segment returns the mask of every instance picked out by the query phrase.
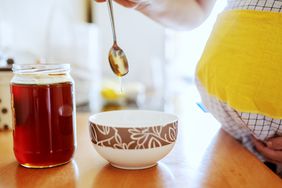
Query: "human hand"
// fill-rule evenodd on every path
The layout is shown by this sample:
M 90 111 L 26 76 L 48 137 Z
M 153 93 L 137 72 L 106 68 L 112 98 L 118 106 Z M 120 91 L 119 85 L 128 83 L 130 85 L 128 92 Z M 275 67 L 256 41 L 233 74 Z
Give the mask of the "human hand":
M 179 1 L 173 0 L 113 0 L 123 6 L 128 8 L 132 8 L 140 12 L 155 21 L 161 24 L 166 27 L 169 27 L 175 29 L 183 30 L 192 29 L 200 25 L 208 16 L 211 11 L 214 4 L 217 0 L 177 0 Z M 97 2 L 105 2 L 108 0 L 94 0 Z
M 115 0 L 116 2 L 125 7 L 130 8 L 134 8 L 138 7 L 142 5 L 148 4 L 151 0 Z M 94 0 L 97 2 L 104 2 L 107 0 Z
M 280 166 L 282 166 L 282 136 L 278 137 L 275 137 L 268 140 L 267 140 L 266 144 L 254 138 L 252 140 L 254 145 L 258 151 L 259 152 L 265 157 L 267 161 L 274 163 Z

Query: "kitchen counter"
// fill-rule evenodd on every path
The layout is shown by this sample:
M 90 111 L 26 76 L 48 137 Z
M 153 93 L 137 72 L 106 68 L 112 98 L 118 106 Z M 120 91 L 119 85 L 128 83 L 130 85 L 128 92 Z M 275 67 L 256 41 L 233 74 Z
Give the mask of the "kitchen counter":
M 62 166 L 46 169 L 29 169 L 19 166 L 15 159 L 13 153 L 12 132 L 0 132 L 0 187 L 9 188 L 51 187 L 84 188 L 93 187 L 98 188 L 117 187 L 155 187 L 182 188 L 197 187 L 201 188 L 205 187 L 226 188 L 232 187 L 257 188 L 261 187 L 282 188 L 282 180 L 257 159 L 241 145 L 224 131 L 220 129 L 219 125 L 209 113 L 203 113 L 195 104 L 182 102 L 175 109 L 179 118 L 179 132 L 176 144 L 172 152 L 164 158 L 154 167 L 143 170 L 123 170 L 112 167 L 108 162 L 99 156 L 90 142 L 88 128 L 88 120 L 89 114 L 81 112 L 77 113 L 77 137 L 78 145 L 73 160 L 69 163 Z

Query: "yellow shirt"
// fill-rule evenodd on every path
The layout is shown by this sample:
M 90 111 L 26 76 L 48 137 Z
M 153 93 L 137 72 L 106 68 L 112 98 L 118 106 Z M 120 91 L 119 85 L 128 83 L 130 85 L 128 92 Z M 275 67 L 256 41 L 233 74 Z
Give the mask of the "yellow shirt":
M 282 119 L 282 13 L 256 11 L 250 10 L 230 10 L 220 14 L 198 65 L 197 70 L 197 78 L 209 94 L 215 96 L 220 100 L 226 103 L 235 109 L 242 112 L 259 113 L 274 118 Z

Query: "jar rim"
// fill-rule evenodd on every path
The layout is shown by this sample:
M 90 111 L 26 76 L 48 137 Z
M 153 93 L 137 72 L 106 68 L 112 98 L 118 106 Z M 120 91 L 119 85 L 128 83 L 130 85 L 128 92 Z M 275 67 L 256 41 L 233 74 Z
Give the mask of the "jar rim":
M 70 64 L 13 64 L 12 69 L 13 72 L 17 74 L 49 74 L 69 72 L 70 70 Z

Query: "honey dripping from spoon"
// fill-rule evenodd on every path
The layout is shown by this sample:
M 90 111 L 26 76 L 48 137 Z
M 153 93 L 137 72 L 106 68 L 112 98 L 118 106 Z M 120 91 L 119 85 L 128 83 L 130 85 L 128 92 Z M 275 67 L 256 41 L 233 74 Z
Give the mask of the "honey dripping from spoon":
M 113 44 L 109 52 L 108 58 L 112 70 L 118 77 L 122 77 L 128 73 L 129 72 L 128 65 L 128 61 L 125 54 L 122 49 L 118 46 L 117 41 L 115 26 L 114 17 L 113 15 L 112 0 L 107 0 L 109 14 L 110 16 L 112 30 L 113 38 Z
M 122 49 L 118 46 L 116 42 L 115 41 L 111 49 L 110 50 L 108 58 L 109 60 L 112 71 L 119 77 L 123 77 L 125 75 L 129 72 L 128 67 L 128 62 L 126 57 Z

